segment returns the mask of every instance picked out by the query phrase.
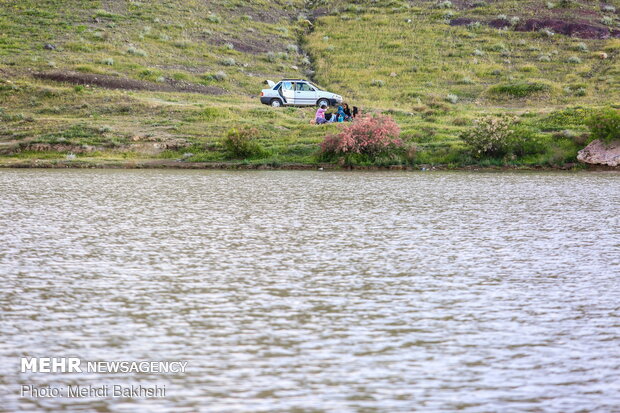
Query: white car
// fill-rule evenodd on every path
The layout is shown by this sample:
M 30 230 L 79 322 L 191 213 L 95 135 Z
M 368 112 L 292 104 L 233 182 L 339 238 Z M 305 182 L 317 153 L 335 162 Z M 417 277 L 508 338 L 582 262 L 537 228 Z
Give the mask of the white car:
M 320 106 L 324 105 L 329 106 L 334 106 L 340 104 L 343 100 L 342 96 L 323 90 L 315 84 L 309 81 L 302 79 L 284 79 L 277 83 L 267 79 L 266 83 L 269 85 L 269 89 L 262 89 L 260 96 L 261 103 L 269 105 L 273 107 L 288 106 L 311 106 L 315 105 Z

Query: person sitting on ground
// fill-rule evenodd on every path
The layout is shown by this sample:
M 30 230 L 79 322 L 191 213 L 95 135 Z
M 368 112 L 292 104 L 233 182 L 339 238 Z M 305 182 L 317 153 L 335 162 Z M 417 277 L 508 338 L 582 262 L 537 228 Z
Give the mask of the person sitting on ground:
M 344 110 L 343 106 L 338 106 L 337 115 L 338 116 L 337 121 L 340 122 L 344 122 L 346 119 L 347 121 L 347 116 Z
M 325 121 L 327 121 L 327 123 L 331 123 L 336 122 L 336 118 L 337 118 L 336 114 L 331 112 L 325 112 Z
M 351 121 L 352 119 L 352 115 L 351 110 L 348 104 L 349 103 L 344 102 L 343 105 L 343 109 L 345 116 L 345 121 Z
M 317 109 L 315 117 L 316 121 L 316 124 L 322 124 L 327 122 L 325 115 L 325 114 L 327 107 L 326 105 L 322 105 Z
M 355 118 L 359 115 L 360 111 L 359 112 L 358 107 L 354 106 L 353 107 L 352 117 Z

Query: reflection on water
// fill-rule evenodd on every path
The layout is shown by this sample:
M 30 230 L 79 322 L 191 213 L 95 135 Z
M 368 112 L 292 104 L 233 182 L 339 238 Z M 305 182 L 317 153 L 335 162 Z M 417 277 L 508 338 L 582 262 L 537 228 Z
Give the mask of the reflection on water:
M 284 411 L 384 412 L 437 411 L 612 411 L 620 406 L 620 221 L 620 176 L 616 174 L 357 173 L 162 171 L 80 171 L 0 170 L 0 332 L 0 405 L 8 410 L 75 411 L 265 412 Z M 186 375 L 127 374 L 123 375 L 19 373 L 19 356 L 73 356 L 88 360 L 188 360 Z M 47 385 L 122 383 L 167 385 L 164 399 L 36 399 L 19 397 L 19 383 Z

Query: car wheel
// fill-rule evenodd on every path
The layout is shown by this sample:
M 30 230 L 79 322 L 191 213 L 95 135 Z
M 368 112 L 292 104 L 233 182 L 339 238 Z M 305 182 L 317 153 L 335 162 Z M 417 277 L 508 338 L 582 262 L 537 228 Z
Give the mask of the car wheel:
M 272 99 L 271 102 L 270 101 L 272 107 L 281 107 L 282 105 L 282 103 L 280 99 Z
M 320 107 L 324 105 L 327 106 L 329 106 L 329 101 L 326 99 L 321 99 L 317 102 L 317 106 Z

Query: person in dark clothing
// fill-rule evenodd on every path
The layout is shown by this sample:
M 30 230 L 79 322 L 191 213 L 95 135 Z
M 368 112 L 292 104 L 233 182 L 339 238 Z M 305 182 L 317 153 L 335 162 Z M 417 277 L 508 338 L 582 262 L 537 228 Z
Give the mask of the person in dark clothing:
M 345 115 L 345 120 L 347 121 L 351 121 L 352 119 L 352 115 L 351 110 L 348 104 L 349 103 L 344 102 L 342 106 L 343 106 L 343 111 Z
M 358 107 L 354 106 L 353 107 L 352 117 L 355 118 L 359 115 L 359 112 Z

